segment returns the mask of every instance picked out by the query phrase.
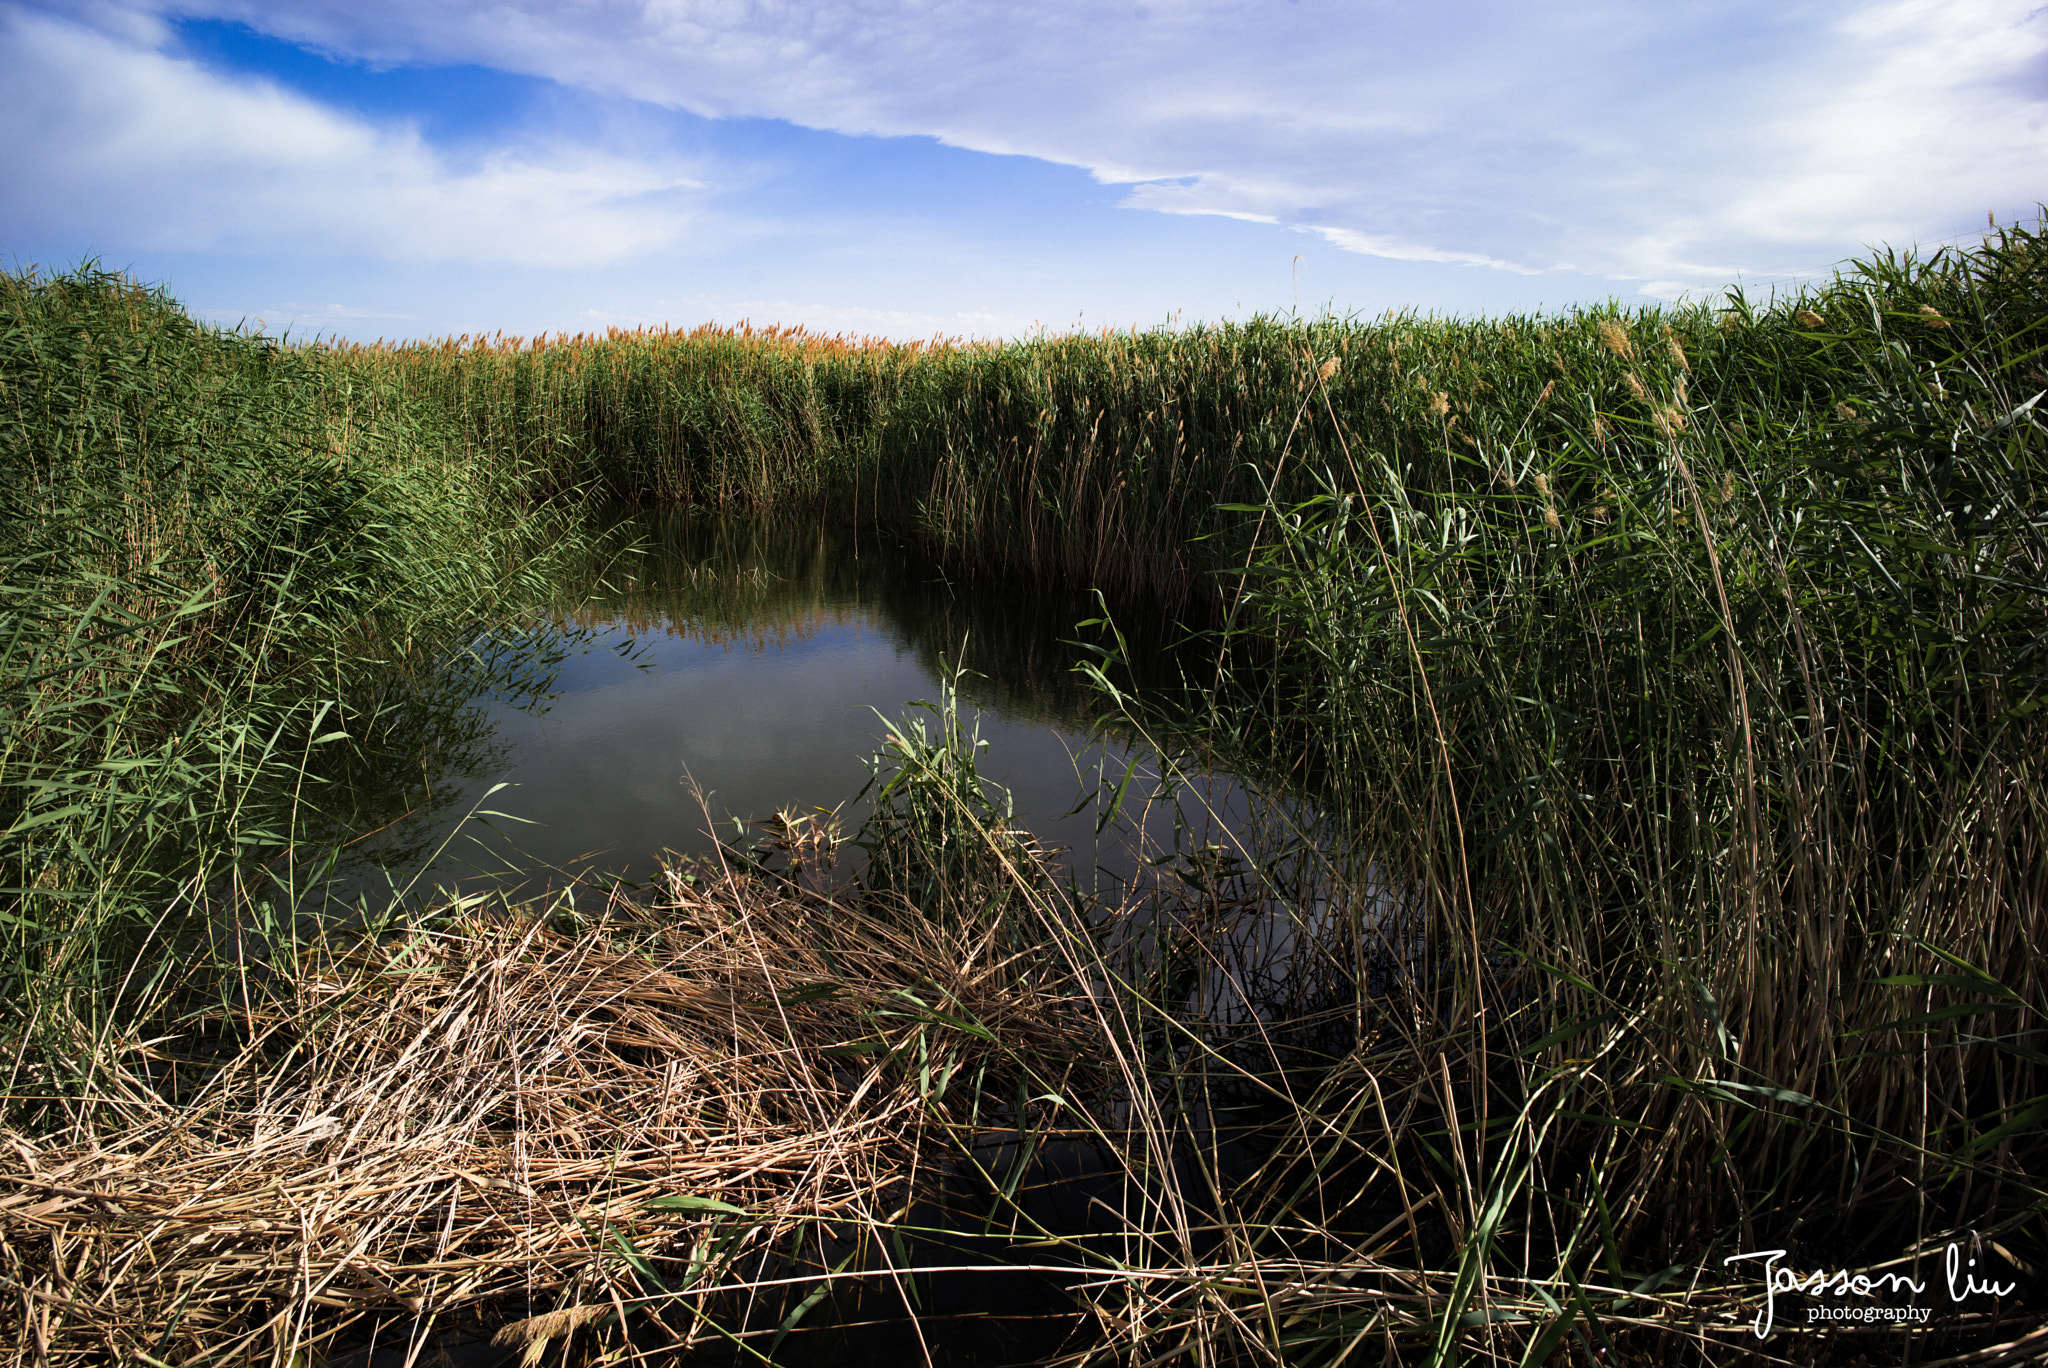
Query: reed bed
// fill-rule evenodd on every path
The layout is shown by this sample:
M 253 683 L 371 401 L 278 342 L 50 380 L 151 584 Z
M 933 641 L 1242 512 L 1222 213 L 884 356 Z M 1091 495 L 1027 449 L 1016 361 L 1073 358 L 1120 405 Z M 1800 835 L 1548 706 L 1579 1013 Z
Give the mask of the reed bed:
M 1231 672 L 1228 703 L 1177 719 L 1316 792 L 1351 849 L 1423 916 L 1420 948 L 1451 1068 L 1435 1117 L 1409 1139 L 1417 1162 L 1456 1178 L 1440 1218 L 1465 1281 L 1441 1314 L 1447 1356 L 1458 1316 L 1485 1315 L 1488 1273 L 1528 1279 L 1561 1307 L 1596 1269 L 1652 1284 L 1772 1248 L 1806 1269 L 1908 1262 L 1923 1279 L 1946 1241 L 1993 1241 L 2007 1294 L 1992 1313 L 2028 1334 L 2039 1319 L 2026 1290 L 2046 1252 L 2042 1055 L 2048 864 L 2043 852 L 2039 646 L 2048 608 L 2048 429 L 2033 414 L 2048 386 L 2048 249 L 2034 231 L 2007 230 L 1974 252 L 1871 259 L 1815 292 L 1762 309 L 1733 293 L 1722 312 L 1587 320 L 1592 345 L 1551 354 L 1544 333 L 1502 329 L 1477 382 L 1528 395 L 1522 420 L 1434 395 L 1431 439 L 1345 421 L 1329 397 L 1330 442 L 1288 449 L 1313 488 L 1245 506 L 1270 538 L 1245 561 L 1218 649 L 1255 648 L 1263 668 Z M 1830 1353 L 1911 1353 L 1896 1336 L 1837 1338 Z M 1517 336 L 1539 362 L 1517 371 L 1498 354 Z
M 399 387 L 456 423 L 466 450 L 479 467 L 528 470 L 536 497 L 560 495 L 762 509 L 818 500 L 856 486 L 858 472 L 871 467 L 874 436 L 894 376 L 921 358 L 953 349 L 948 340 L 908 344 L 743 325 L 737 328 L 645 329 L 534 338 L 467 336 L 436 342 L 315 347 L 345 374 Z
M 880 759 L 860 883 L 832 882 L 829 826 L 784 816 L 765 847 L 670 880 L 651 908 L 453 910 L 400 935 L 214 964 L 40 1023 L 11 1084 L 9 1296 L 19 1353 L 106 1354 L 116 1299 L 157 1328 L 119 1353 L 292 1358 L 392 1315 L 517 1319 L 526 1341 L 617 1360 L 687 1345 L 769 1355 L 863 1280 L 916 1307 L 950 1263 L 912 1247 L 974 1228 L 1060 1287 L 1086 1326 L 1070 1361 L 1311 1362 L 2024 1362 L 2045 1350 L 2034 1272 L 2048 1257 L 2041 949 L 2048 932 L 2042 793 L 2048 252 L 2038 228 L 2009 227 L 1969 251 L 1872 257 L 1815 290 L 1770 301 L 1492 320 L 1328 319 L 920 347 L 750 329 L 294 352 L 323 385 L 444 433 L 437 460 L 512 508 L 601 495 L 714 509 L 810 509 L 910 536 L 959 573 L 1101 591 L 1097 685 L 1162 752 L 1227 761 L 1303 816 L 1239 847 L 1167 850 L 1116 907 L 1068 891 L 984 782 L 951 694 Z M 1763 1270 L 1729 1257 L 1781 1247 L 1790 1267 L 1906 1271 L 1934 1289 L 1941 1320 L 1910 1332 L 1781 1319 L 1762 1342 Z M 1032 1156 L 1059 1143 L 1093 1156 L 1094 1225 L 1068 1229 L 1032 1194 Z M 1115 623 L 1136 613 L 1189 623 L 1186 690 L 1129 687 L 1142 666 Z M 2006 1291 L 1939 1304 L 1949 1247 Z M 210 1259 L 268 1283 L 270 1304 L 228 1304 Z M 179 1234 L 167 1217 L 187 1201 L 212 1224 Z M 1113 781 L 1103 811 L 1148 797 Z
M 1384 453 L 1421 486 L 1460 479 L 1450 469 L 1482 447 L 1493 453 L 1555 448 L 1598 426 L 1597 445 L 1628 450 L 1687 410 L 1665 371 L 1715 375 L 1723 408 L 1740 391 L 1761 420 L 1759 449 L 1790 453 L 1855 387 L 1813 360 L 1824 350 L 1797 318 L 1815 299 L 1639 311 L 1612 306 L 1491 319 L 1319 317 L 1028 338 L 1000 344 L 941 338 L 917 344 L 744 327 L 622 331 L 563 338 L 482 338 L 322 349 L 344 374 L 412 396 L 452 420 L 473 463 L 522 470 L 522 491 L 600 491 L 609 498 L 719 510 L 819 509 L 848 524 L 880 524 L 919 540 L 958 574 L 1064 583 L 1196 617 L 1226 601 L 1213 572 L 1243 562 L 1269 527 L 1243 509 L 1313 497 L 1320 468 L 1344 442 Z

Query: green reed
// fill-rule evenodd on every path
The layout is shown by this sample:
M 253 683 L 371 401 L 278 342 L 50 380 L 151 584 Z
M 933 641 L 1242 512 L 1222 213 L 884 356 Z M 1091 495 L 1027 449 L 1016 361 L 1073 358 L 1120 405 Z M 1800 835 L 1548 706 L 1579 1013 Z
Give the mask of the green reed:
M 399 382 L 407 393 L 451 418 L 471 456 L 493 470 L 515 467 L 532 473 L 532 493 L 682 503 L 714 508 L 762 508 L 816 500 L 853 488 L 879 424 L 879 402 L 913 347 L 853 346 L 796 332 L 706 329 L 687 334 L 653 331 L 539 339 L 463 338 L 436 343 L 342 347 L 331 353 L 343 369 L 378 383 Z
M 1243 508 L 1266 529 L 1219 635 L 1273 654 L 1200 720 L 1256 765 L 1292 768 L 1417 921 L 1415 988 L 1451 1067 L 1413 1132 L 1379 1137 L 1434 1179 L 1444 1245 L 1458 1274 L 1433 1353 L 1503 1347 L 1501 1330 L 1459 1328 L 1501 1278 L 1562 1305 L 1542 1353 L 1572 1333 L 1576 1284 L 1717 1276 L 1728 1254 L 1800 1246 L 1806 1267 L 1870 1264 L 1971 1231 L 1997 1233 L 2029 1263 L 2043 1255 L 2047 889 L 2041 774 L 2048 432 L 2033 410 L 2048 385 L 2048 242 L 2013 229 L 1972 252 L 1877 256 L 1812 292 L 1761 307 L 1732 291 L 1723 308 L 1498 324 L 1358 422 L 1329 394 L 1330 439 L 1288 448 L 1310 482 Z M 1375 936 L 1353 927 L 1361 974 Z
M 1213 328 L 1034 339 L 1015 343 L 903 345 L 775 332 L 624 333 L 528 342 L 484 339 L 343 349 L 337 356 L 350 371 L 394 385 L 453 417 L 478 464 L 529 463 L 541 488 L 720 509 L 824 508 L 851 522 L 878 522 L 916 536 L 967 574 L 1023 573 L 1184 604 L 1209 598 L 1203 572 L 1211 557 L 1190 550 L 1190 540 L 1238 526 L 1219 506 L 1261 494 L 1259 474 L 1293 438 L 1328 437 L 1328 418 L 1305 401 L 1326 355 L 1359 356 L 1383 338 L 1411 338 L 1448 353 L 1489 329 L 1405 322 L 1383 330 L 1332 319 L 1299 326 L 1262 318 Z M 1341 414 L 1375 412 L 1386 400 L 1383 367 L 1361 364 L 1334 384 Z
M 539 581 L 547 562 L 521 559 L 532 530 L 506 508 L 502 478 L 482 480 L 400 393 L 335 374 L 320 353 L 199 326 L 162 295 L 89 267 L 65 275 L 0 277 L 0 667 L 7 729 L 0 743 L 0 957 L 10 1045 L 86 1065 L 143 937 L 203 923 L 223 889 L 271 893 L 261 862 L 292 848 L 315 810 L 326 751 L 369 741 L 378 717 L 344 705 L 366 679 L 430 660 Z M 178 956 L 158 953 L 144 962 L 169 973 Z
M 1647 1304 L 1656 1278 L 1721 1278 L 1726 1254 L 1793 1242 L 1838 1265 L 1928 1248 L 1967 1227 L 2040 1258 L 2044 908 L 2048 897 L 2041 828 L 2043 537 L 2044 244 L 2038 231 L 2012 228 L 1970 251 L 1876 256 L 1797 296 L 1638 312 L 1612 307 L 1482 321 L 1320 319 L 908 349 L 799 339 L 621 337 L 517 354 L 580 399 L 553 409 L 556 484 L 755 507 L 807 503 L 904 529 L 967 573 L 1067 580 L 1223 623 L 1208 636 L 1220 688 L 1167 723 L 1322 806 L 1321 845 L 1354 981 L 1395 985 L 1408 1057 L 1441 1074 L 1397 1112 L 1347 1122 L 1348 1141 L 1403 1158 L 1363 1183 L 1381 1212 L 1431 1208 L 1405 1232 L 1409 1263 L 1449 1277 L 1427 1352 L 1545 1353 Z M 1329 1061 L 1291 1083 L 1290 1123 L 1304 1135 L 1355 1104 L 1356 1073 Z M 421 350 L 388 358 L 403 385 L 485 384 L 495 353 Z M 1203 1354 L 1278 1349 L 1278 1330 L 1219 1312 L 1195 1338 Z M 1289 1333 L 1290 1354 L 1335 1353 L 1359 1327 L 1338 1312 Z M 1298 1214 L 1299 1192 L 1237 1228 L 1254 1250 Z M 1384 1037 L 1400 1014 L 1367 993 L 1356 1008 L 1359 1039 Z M 1160 1088 L 1189 1086 L 1188 1067 L 1147 1046 Z M 1700 1330 L 1659 1352 L 1715 1353 Z M 665 425 L 615 414 L 722 414 Z M 1288 1164 L 1336 1162 L 1305 1140 Z

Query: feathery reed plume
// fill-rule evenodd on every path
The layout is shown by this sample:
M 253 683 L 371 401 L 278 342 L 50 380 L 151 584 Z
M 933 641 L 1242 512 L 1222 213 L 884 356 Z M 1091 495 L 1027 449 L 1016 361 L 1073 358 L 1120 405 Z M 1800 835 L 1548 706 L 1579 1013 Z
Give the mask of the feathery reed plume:
M 1624 360 L 1633 360 L 1634 348 L 1628 329 L 1620 321 L 1609 319 L 1600 321 L 1597 331 L 1603 345 L 1616 356 Z
M 1669 353 L 1676 364 L 1684 371 L 1689 372 L 1692 368 L 1676 330 L 1667 324 L 1662 331 Z
M 490 1341 L 493 1347 L 510 1348 L 566 1337 L 569 1333 L 583 1325 L 602 1318 L 612 1312 L 614 1306 L 608 1303 L 569 1307 L 506 1324 L 497 1330 Z

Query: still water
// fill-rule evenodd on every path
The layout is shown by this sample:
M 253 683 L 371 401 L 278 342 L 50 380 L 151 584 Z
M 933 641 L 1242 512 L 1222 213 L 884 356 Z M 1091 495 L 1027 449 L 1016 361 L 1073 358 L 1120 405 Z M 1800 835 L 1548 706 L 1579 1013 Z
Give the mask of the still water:
M 850 801 L 868 782 L 891 723 L 937 731 L 936 705 L 957 666 L 963 717 L 984 743 L 980 772 L 1009 792 L 1019 823 L 1065 855 L 1083 884 L 1127 879 L 1146 857 L 1215 840 L 1242 799 L 1227 778 L 1206 775 L 1157 803 L 1159 764 L 1105 697 L 1076 667 L 1098 657 L 1079 643 L 1111 638 L 1080 623 L 1104 613 L 1094 598 L 994 583 L 959 584 L 892 536 L 807 524 L 696 520 L 673 512 L 620 513 L 607 538 L 617 554 L 562 590 L 560 604 L 517 645 L 542 660 L 515 689 L 493 678 L 461 700 L 458 715 L 419 729 L 403 815 L 351 849 L 343 886 L 350 900 L 391 880 L 420 890 L 475 887 L 480 878 L 530 891 L 573 874 L 601 874 L 640 884 L 656 874 L 663 851 L 702 856 L 755 835 L 748 825 L 784 813 L 836 812 L 844 831 L 855 833 L 867 805 Z M 1137 666 L 1112 669 L 1119 685 L 1177 686 L 1176 625 L 1154 613 L 1118 623 Z M 1105 797 L 1135 764 L 1121 819 L 1097 831 Z

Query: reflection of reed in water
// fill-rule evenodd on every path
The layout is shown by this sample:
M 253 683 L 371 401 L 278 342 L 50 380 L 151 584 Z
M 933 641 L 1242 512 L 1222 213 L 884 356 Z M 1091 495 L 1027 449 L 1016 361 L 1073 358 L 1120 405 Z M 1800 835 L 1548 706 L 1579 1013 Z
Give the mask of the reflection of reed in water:
M 687 568 L 679 580 L 652 593 L 636 592 L 634 582 L 614 598 L 586 603 L 568 612 L 566 620 L 580 627 L 624 629 L 636 636 L 663 634 L 751 652 L 779 649 L 813 638 L 825 627 L 851 624 L 859 615 L 855 610 L 823 606 L 805 586 L 792 586 L 759 567 L 735 569 L 706 565 Z
M 620 515 L 600 539 L 611 548 L 566 585 L 557 612 L 567 622 L 589 629 L 622 628 L 637 635 L 665 634 L 750 651 L 787 647 L 828 628 L 876 623 L 934 679 L 963 662 L 970 672 L 961 689 L 970 702 L 1018 718 L 1085 733 L 1101 711 L 1099 694 L 1074 668 L 1092 656 L 1073 643 L 1084 635 L 1078 624 L 1104 615 L 1103 603 L 1090 595 L 1030 585 L 955 581 L 915 544 L 882 530 L 844 528 L 812 518 L 714 519 L 671 510 L 636 510 Z M 1113 603 L 1109 613 L 1130 642 L 1141 684 L 1160 690 L 1180 684 L 1171 650 L 1180 629 L 1152 614 L 1120 613 Z
M 401 665 L 360 689 L 348 705 L 348 716 L 365 719 L 351 745 L 333 748 L 322 780 L 299 809 L 302 847 L 340 852 L 341 889 L 359 882 L 373 870 L 410 871 L 427 867 L 463 782 L 504 771 L 511 752 L 483 704 L 488 700 L 525 711 L 545 712 L 555 696 L 561 665 L 592 640 L 591 629 L 542 622 L 481 636 L 445 658 L 410 669 Z

